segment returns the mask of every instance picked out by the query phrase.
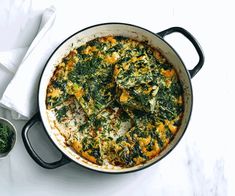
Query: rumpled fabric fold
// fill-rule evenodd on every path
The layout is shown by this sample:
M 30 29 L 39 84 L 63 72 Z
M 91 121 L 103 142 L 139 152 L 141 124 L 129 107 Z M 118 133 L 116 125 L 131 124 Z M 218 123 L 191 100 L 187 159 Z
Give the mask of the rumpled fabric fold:
M 37 34 L 33 40 L 29 47 L 16 48 L 9 51 L 0 52 L 0 67 L 3 68 L 6 73 L 12 77 L 6 88 L 1 96 L 0 103 L 1 106 L 10 110 L 14 119 L 28 119 L 34 115 L 38 111 L 37 104 L 37 96 L 38 84 L 41 73 L 44 66 L 51 53 L 55 46 L 49 44 L 51 35 L 50 36 L 50 31 L 54 23 L 55 19 L 55 7 L 48 7 L 42 14 L 41 20 Z

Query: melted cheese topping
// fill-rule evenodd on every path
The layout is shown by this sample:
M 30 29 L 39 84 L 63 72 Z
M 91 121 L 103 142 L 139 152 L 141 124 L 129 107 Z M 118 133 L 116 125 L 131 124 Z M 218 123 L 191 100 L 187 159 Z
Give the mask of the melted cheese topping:
M 54 118 L 50 119 L 51 123 L 61 134 L 65 139 L 66 144 L 82 157 L 92 163 L 100 165 L 110 165 L 122 167 L 131 167 L 142 164 L 155 157 L 172 141 L 180 126 L 184 108 L 183 94 L 183 90 L 177 75 L 176 71 L 170 63 L 162 56 L 160 52 L 146 44 L 125 37 L 117 36 L 108 36 L 95 39 L 71 51 L 56 68 L 48 86 L 47 91 L 46 103 L 48 111 Z

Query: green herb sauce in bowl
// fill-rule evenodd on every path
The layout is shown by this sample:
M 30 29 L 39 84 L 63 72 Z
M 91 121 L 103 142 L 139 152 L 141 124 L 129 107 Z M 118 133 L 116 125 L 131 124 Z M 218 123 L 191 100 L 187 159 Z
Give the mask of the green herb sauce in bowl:
M 1 117 L 0 118 L 0 158 L 7 156 L 7 154 L 11 151 L 15 144 L 16 140 L 16 130 L 13 124 L 9 121 L 8 120 Z

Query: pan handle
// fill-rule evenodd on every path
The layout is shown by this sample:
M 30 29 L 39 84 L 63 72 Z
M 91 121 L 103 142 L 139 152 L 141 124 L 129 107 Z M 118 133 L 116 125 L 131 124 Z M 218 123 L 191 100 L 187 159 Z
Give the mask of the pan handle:
M 170 28 L 165 30 L 158 33 L 157 33 L 160 37 L 164 38 L 166 35 L 177 32 L 182 34 L 183 35 L 192 43 L 196 50 L 199 56 L 199 60 L 196 66 L 191 70 L 189 70 L 189 73 L 192 79 L 195 76 L 202 67 L 204 63 L 205 58 L 202 50 L 199 44 L 192 34 L 190 33 L 186 30 L 180 27 L 172 27 Z
M 49 163 L 46 162 L 41 159 L 33 148 L 30 142 L 28 135 L 30 128 L 37 122 L 41 121 L 41 118 L 39 113 L 36 113 L 25 125 L 23 128 L 22 132 L 22 136 L 23 142 L 25 146 L 27 151 L 33 160 L 37 163 L 42 167 L 48 169 L 54 169 L 62 166 L 70 162 L 72 161 L 70 160 L 69 160 L 63 153 L 61 159 L 57 161 Z

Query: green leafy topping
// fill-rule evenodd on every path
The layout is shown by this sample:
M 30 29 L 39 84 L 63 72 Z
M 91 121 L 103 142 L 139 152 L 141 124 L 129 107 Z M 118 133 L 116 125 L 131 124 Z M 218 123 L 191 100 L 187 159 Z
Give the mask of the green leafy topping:
M 181 124 L 181 118 L 184 110 L 183 97 L 183 88 L 176 72 L 173 67 L 155 48 L 151 48 L 147 42 L 141 42 L 120 36 L 107 36 L 90 41 L 74 50 L 67 56 L 62 61 L 55 72 L 48 87 L 47 107 L 55 111 L 57 121 L 63 124 L 69 129 L 69 120 L 75 116 L 76 109 L 80 108 L 84 114 L 84 121 L 75 125 L 75 134 L 74 138 L 81 142 L 81 149 L 78 153 L 85 157 L 84 153 L 93 157 L 95 163 L 102 165 L 105 159 L 111 164 L 116 166 L 131 167 L 135 165 L 144 163 L 155 156 L 166 147 L 169 142 L 172 141 L 178 128 Z M 70 101 L 74 101 L 76 106 L 74 110 L 71 110 Z
M 63 118 L 67 116 L 66 114 L 69 108 L 67 107 L 69 106 L 64 106 L 59 109 L 54 110 L 56 111 L 56 117 L 58 121 L 59 122 L 60 122 L 64 119 Z

